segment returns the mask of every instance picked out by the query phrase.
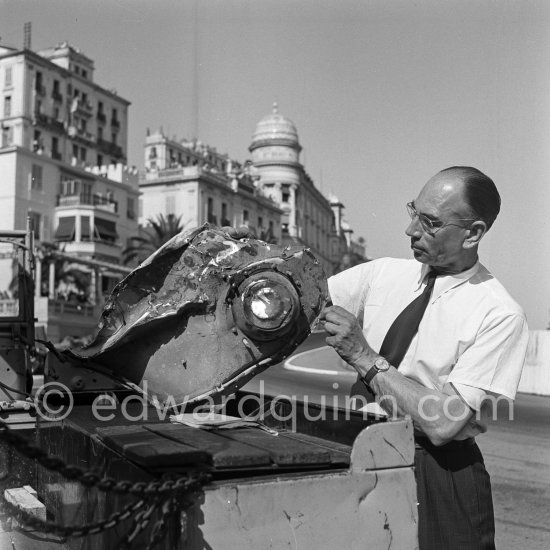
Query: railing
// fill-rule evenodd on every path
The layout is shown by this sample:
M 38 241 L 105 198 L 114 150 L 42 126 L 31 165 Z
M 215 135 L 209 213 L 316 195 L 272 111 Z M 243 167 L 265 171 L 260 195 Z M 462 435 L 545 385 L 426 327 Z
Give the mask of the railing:
M 115 157 L 123 157 L 123 152 L 122 147 L 115 144 L 99 138 L 97 141 L 97 145 L 100 150 L 105 153 Z
M 62 160 L 62 154 L 58 151 L 52 151 L 51 157 L 56 160 Z
M 51 130 L 58 131 L 56 132 L 63 133 L 65 130 L 63 122 L 56 119 L 50 116 L 37 112 L 35 112 L 34 117 L 34 124 L 45 127 Z
M 57 91 L 53 90 L 55 91 L 52 91 L 52 97 L 55 102 L 59 102 L 60 104 L 63 100 L 63 97 L 61 93 Z
M 106 123 L 106 116 L 104 112 L 102 112 L 98 111 L 96 116 L 98 120 L 104 123 Z
M 92 104 L 88 101 L 84 102 L 78 99 L 74 104 L 75 105 L 71 109 L 72 112 L 75 112 L 81 115 L 92 116 L 93 112 L 93 108 Z
M 110 122 L 111 123 L 111 127 L 114 128 L 119 129 L 120 127 L 120 122 L 118 119 L 112 118 Z
M 95 206 L 101 209 L 114 213 L 118 213 L 118 202 L 98 194 L 91 195 L 93 194 L 79 193 L 81 194 L 63 195 L 58 195 L 57 200 L 57 206 L 80 206 L 82 205 Z
M 80 129 L 73 125 L 70 125 L 68 131 L 68 133 L 71 138 L 81 141 L 87 144 L 95 145 L 98 140 L 97 140 L 95 135 L 85 130 Z
M 38 95 L 45 96 L 46 94 L 46 89 L 43 85 L 36 83 L 35 86 L 35 90 Z

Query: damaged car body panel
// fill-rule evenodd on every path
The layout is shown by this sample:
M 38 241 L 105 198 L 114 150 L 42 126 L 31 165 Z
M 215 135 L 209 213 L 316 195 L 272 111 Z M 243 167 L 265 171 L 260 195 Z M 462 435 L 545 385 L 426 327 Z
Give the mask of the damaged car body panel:
M 116 286 L 105 306 L 93 341 L 85 348 L 63 352 L 72 364 L 112 372 L 113 377 L 143 386 L 147 380 L 147 389 L 162 404 L 169 399 L 176 404 L 196 401 L 207 397 L 233 393 L 261 370 L 284 359 L 307 337 L 328 299 L 326 277 L 319 263 L 307 248 L 271 245 L 256 239 L 234 239 L 221 230 L 205 224 L 201 227 L 175 236 L 140 265 Z

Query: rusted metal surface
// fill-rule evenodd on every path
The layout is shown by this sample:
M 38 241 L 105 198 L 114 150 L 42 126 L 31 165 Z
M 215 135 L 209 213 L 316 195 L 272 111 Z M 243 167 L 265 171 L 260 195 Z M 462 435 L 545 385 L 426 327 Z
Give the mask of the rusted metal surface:
M 104 309 L 94 341 L 87 348 L 66 352 L 75 365 L 106 368 L 116 376 L 137 384 L 147 381 L 147 389 L 157 397 L 162 406 L 166 401 L 171 405 L 234 392 L 255 374 L 289 355 L 307 336 L 328 298 L 326 277 L 318 262 L 308 249 L 300 247 L 281 247 L 253 239 L 235 240 L 222 231 L 206 226 L 178 235 L 157 251 L 117 285 Z

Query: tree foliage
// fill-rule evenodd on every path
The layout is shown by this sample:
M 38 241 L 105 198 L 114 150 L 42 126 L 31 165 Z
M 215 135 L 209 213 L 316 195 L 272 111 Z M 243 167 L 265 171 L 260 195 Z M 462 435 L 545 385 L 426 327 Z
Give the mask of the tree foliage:
M 176 217 L 172 214 L 165 215 L 160 214 L 153 218 L 148 218 L 147 223 L 144 227 L 140 227 L 138 236 L 132 237 L 130 245 L 123 250 L 123 263 L 127 265 L 132 263 L 139 264 L 159 248 L 184 229 L 185 225 L 182 223 L 181 216 Z

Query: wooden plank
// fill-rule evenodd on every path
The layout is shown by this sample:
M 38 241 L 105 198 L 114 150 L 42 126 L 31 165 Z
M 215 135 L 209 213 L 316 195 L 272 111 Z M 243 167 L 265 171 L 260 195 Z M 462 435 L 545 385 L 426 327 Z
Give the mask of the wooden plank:
M 238 468 L 271 465 L 271 458 L 267 451 L 241 443 L 237 441 L 232 441 L 215 433 L 200 429 L 189 427 L 182 424 L 145 424 L 145 429 L 170 439 L 205 451 L 209 454 L 211 462 L 215 468 Z
M 327 451 L 330 457 L 330 462 L 333 464 L 340 464 L 349 466 L 352 446 L 351 446 L 302 433 L 298 432 L 280 432 L 279 437 L 296 441 L 300 441 Z
M 330 452 L 326 449 L 296 440 L 271 435 L 256 428 L 245 428 L 247 429 L 221 430 L 218 433 L 228 439 L 241 442 L 258 448 L 263 449 L 269 453 L 273 462 L 279 466 L 302 465 L 312 465 L 331 464 Z
M 118 452 L 130 460 L 146 468 L 200 465 L 208 464 L 210 460 L 209 454 L 205 451 L 163 437 L 145 429 L 140 425 L 133 424 L 124 426 L 114 426 L 96 429 L 97 435 L 101 438 L 105 445 Z

